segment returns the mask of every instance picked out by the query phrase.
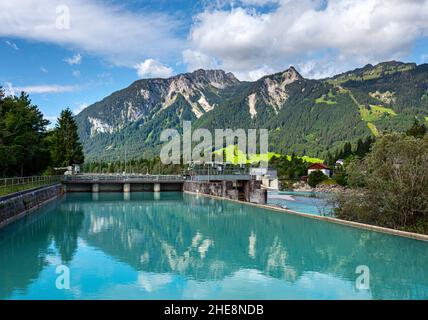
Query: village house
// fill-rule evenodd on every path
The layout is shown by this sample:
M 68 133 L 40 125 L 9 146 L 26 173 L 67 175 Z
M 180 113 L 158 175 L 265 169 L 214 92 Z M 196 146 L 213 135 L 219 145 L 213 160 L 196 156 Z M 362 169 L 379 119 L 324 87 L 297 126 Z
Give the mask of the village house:
M 344 166 L 344 162 L 346 162 L 342 159 L 338 159 L 335 164 L 336 167 L 343 166 Z
M 327 166 L 322 163 L 314 163 L 316 164 L 312 164 L 308 169 L 308 177 L 312 172 L 316 171 L 320 171 L 324 173 L 327 177 L 330 177 L 331 175 L 331 169 Z

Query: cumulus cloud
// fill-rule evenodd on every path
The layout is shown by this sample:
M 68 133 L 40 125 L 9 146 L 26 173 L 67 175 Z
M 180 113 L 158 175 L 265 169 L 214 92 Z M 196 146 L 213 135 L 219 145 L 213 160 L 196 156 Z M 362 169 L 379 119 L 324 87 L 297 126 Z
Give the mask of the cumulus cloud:
M 53 85 L 45 85 L 23 86 L 14 87 L 12 83 L 7 83 L 6 94 L 9 95 L 16 95 L 22 92 L 26 92 L 28 94 L 45 94 L 56 93 L 71 92 L 76 90 L 75 86 Z
M 115 6 L 94 0 L 46 0 L 42 1 L 36 0 L 20 0 L 19 5 L 14 1 L 0 1 L 0 37 L 13 37 L 67 46 L 98 55 L 116 65 L 131 67 L 148 56 L 163 57 L 171 57 L 177 50 L 182 51 L 184 42 L 175 35 L 180 24 L 178 20 L 167 15 L 152 13 L 133 13 L 124 9 L 123 6 Z M 58 19 L 64 19 L 63 15 L 69 13 L 69 28 L 58 28 Z M 64 2 L 68 10 L 56 10 L 64 7 Z
M 271 67 L 267 66 L 269 65 L 264 65 L 259 68 L 254 70 L 245 71 L 244 73 L 240 72 L 238 72 L 237 71 L 236 76 L 242 78 L 247 78 L 250 80 L 254 81 L 259 79 L 265 75 L 274 73 L 276 70 Z
M 166 78 L 170 77 L 173 73 L 173 69 L 163 64 L 156 60 L 152 59 L 148 59 L 143 62 L 140 63 L 135 66 L 137 73 L 140 78 Z
M 374 63 L 386 60 L 404 58 L 417 38 L 428 36 L 428 0 L 405 1 L 399 0 L 361 0 L 357 1 L 345 0 L 332 0 L 322 7 L 320 1 L 303 0 L 301 1 L 280 1 L 276 9 L 263 13 L 250 8 L 238 7 L 228 10 L 223 9 L 207 10 L 198 15 L 189 36 L 194 51 L 219 60 L 222 67 L 250 79 L 250 73 L 263 68 L 279 70 L 290 65 L 301 65 L 306 75 L 323 76 L 367 63 Z M 309 61 L 308 65 L 303 65 L 304 61 Z M 317 73 L 315 69 L 324 69 Z
M 76 65 L 81 64 L 82 60 L 82 58 L 81 54 L 76 54 L 72 57 L 68 58 L 67 57 L 64 61 L 70 65 Z
M 199 51 L 192 50 L 190 49 L 185 49 L 182 54 L 184 63 L 187 64 L 189 72 L 190 71 L 192 71 L 203 68 L 206 69 L 213 69 L 218 68 L 219 64 L 218 63 L 214 58 L 207 55 Z

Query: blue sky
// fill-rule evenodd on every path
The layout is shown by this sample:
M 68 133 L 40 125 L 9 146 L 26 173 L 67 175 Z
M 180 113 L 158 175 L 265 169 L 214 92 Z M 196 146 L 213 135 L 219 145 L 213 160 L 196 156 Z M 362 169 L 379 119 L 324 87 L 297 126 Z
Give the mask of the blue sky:
M 25 90 L 48 118 L 53 120 L 63 108 L 69 107 L 76 112 L 140 78 L 164 77 L 201 68 L 219 68 L 233 72 L 241 80 L 254 80 L 266 74 L 282 71 L 293 65 L 306 77 L 321 78 L 370 63 L 376 63 L 392 59 L 421 64 L 428 61 L 428 1 L 336 0 L 244 0 L 236 1 L 222 0 L 212 1 L 156 0 L 103 1 L 99 0 L 3 0 L 0 5 L 0 85 L 10 94 Z

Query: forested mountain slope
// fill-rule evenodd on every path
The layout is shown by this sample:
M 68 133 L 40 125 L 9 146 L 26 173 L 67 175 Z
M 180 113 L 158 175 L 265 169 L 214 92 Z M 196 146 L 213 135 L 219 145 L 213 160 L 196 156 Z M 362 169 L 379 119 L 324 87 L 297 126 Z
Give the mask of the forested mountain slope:
M 221 70 L 199 70 L 165 79 L 146 79 L 137 81 L 127 88 L 116 92 L 82 111 L 76 118 L 87 160 L 112 160 L 123 158 L 126 150 L 127 158 L 151 157 L 158 154 L 160 146 L 160 132 L 167 128 L 179 128 L 183 120 L 191 121 L 194 128 L 201 127 L 210 129 L 223 128 L 266 128 L 270 130 L 269 140 L 271 151 L 283 153 L 323 157 L 326 153 L 340 147 L 347 141 L 354 142 L 369 135 L 375 135 L 384 130 L 403 130 L 410 126 L 416 116 L 422 121 L 428 121 L 428 65 L 405 64 L 398 62 L 386 62 L 375 66 L 369 65 L 328 79 L 316 80 L 305 79 L 292 67 L 286 71 L 264 77 L 254 82 L 244 82 Z

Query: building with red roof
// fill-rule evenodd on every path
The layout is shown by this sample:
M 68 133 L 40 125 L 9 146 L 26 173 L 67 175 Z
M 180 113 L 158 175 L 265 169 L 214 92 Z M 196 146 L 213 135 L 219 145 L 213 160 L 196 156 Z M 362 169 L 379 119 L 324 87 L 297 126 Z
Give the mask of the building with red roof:
M 320 171 L 323 172 L 326 176 L 330 177 L 331 175 L 331 170 L 329 167 L 322 163 L 314 163 L 316 164 L 312 164 L 308 169 L 308 177 L 312 172 L 316 171 Z

